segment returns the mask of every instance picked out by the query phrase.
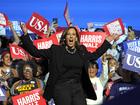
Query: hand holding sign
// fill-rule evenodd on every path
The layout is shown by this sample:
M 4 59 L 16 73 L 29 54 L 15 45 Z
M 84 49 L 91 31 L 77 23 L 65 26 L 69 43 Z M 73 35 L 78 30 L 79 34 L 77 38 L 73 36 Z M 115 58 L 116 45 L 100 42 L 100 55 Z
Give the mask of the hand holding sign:
M 49 29 L 49 21 L 40 15 L 36 13 L 33 13 L 29 21 L 26 23 L 26 27 L 30 30 L 38 35 L 43 38 L 46 37 L 47 34 L 46 34 Z
M 107 36 L 106 39 L 108 42 L 115 41 L 113 40 L 118 40 L 119 39 L 119 35 L 112 34 L 112 35 Z
M 86 46 L 87 50 L 91 52 L 96 51 L 96 49 L 100 47 L 104 41 L 106 36 L 107 35 L 103 32 L 80 32 L 80 44 L 82 44 Z M 109 37 L 109 40 L 111 40 L 111 37 Z
M 30 58 L 29 54 L 21 47 L 17 45 L 13 44 L 9 44 L 10 48 L 11 57 L 14 59 L 22 59 L 26 61 L 27 60 Z
M 58 45 L 59 44 L 55 33 L 54 35 L 52 35 L 48 38 L 46 38 L 35 40 L 33 42 L 37 49 L 46 49 L 50 48 L 52 44 L 54 44 Z
M 123 35 L 125 30 L 124 27 L 123 23 L 121 18 L 119 18 L 115 20 L 104 25 L 104 30 L 105 30 L 107 34 L 112 35 L 112 34 Z

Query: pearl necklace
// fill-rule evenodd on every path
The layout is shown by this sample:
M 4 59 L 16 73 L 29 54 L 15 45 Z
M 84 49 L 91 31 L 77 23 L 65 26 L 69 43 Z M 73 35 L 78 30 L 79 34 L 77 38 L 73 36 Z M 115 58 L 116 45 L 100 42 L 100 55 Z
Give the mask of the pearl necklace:
M 67 46 L 65 48 L 68 53 L 73 54 L 75 53 L 77 49 L 75 48 L 74 47 L 73 51 L 70 51 Z

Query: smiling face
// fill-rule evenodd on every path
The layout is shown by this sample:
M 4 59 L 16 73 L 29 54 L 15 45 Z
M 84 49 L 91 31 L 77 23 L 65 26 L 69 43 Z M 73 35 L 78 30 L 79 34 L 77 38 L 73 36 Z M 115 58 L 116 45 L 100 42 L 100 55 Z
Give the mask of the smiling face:
M 77 39 L 77 34 L 75 29 L 74 28 L 70 28 L 67 33 L 66 36 L 66 42 L 67 46 L 71 48 L 75 48 L 76 43 Z
M 96 75 L 98 71 L 98 67 L 97 69 L 96 65 L 90 65 L 88 68 L 88 73 L 90 78 L 94 78 Z
M 25 79 L 28 80 L 32 79 L 33 75 L 33 69 L 29 66 L 31 65 L 25 65 L 23 69 L 23 74 Z
M 109 69 L 113 68 L 113 70 L 117 70 L 118 66 L 118 65 L 117 61 L 113 58 L 114 59 L 110 59 L 109 62 Z
M 3 65 L 8 66 L 12 65 L 11 64 L 11 58 L 10 53 L 6 53 L 3 57 L 2 59 L 3 63 Z

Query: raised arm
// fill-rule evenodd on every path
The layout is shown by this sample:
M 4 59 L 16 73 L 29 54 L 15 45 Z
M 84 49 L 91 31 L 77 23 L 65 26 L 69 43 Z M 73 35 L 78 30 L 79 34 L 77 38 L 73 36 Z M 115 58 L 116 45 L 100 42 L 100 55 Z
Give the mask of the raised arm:
M 110 48 L 111 48 L 111 46 L 110 42 L 114 40 L 117 40 L 119 36 L 117 35 L 110 35 L 106 37 L 106 39 L 100 47 L 94 52 L 90 54 L 88 55 L 90 56 L 88 56 L 90 60 L 96 60 L 100 57 Z
M 23 24 L 21 27 L 22 31 L 23 29 L 24 35 L 21 36 L 21 39 L 24 49 L 32 55 L 32 56 L 40 58 L 50 58 L 52 54 L 51 49 L 52 47 L 46 50 L 47 49 L 43 50 L 39 50 L 34 46 L 32 41 L 31 41 L 28 32 L 27 34 L 27 29 L 25 25 Z
M 99 77 L 102 84 L 105 89 L 105 85 L 106 86 L 108 79 L 108 62 L 107 58 L 106 53 L 102 56 L 102 69 L 103 69 L 101 74 L 100 77 Z
M 19 44 L 20 40 L 20 38 L 19 38 L 17 33 L 16 32 L 13 27 L 13 25 L 11 21 L 9 21 L 8 24 L 13 34 L 14 42 L 14 43 Z

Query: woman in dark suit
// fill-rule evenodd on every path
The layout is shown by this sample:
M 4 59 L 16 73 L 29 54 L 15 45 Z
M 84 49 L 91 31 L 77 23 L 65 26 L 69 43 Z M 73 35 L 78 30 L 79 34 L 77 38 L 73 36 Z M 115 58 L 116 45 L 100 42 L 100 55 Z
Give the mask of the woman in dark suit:
M 111 36 L 107 37 L 108 39 L 108 41 L 106 40 L 104 42 L 100 48 L 96 50 L 96 52 L 91 53 L 86 50 L 85 46 L 79 44 L 80 40 L 78 30 L 74 27 L 68 27 L 63 33 L 61 38 L 60 45 L 53 45 L 48 49 L 42 50 L 38 50 L 32 43 L 26 31 L 24 36 L 21 39 L 25 48 L 32 56 L 45 58 L 50 60 L 49 61 L 49 71 L 50 73 L 49 78 L 47 82 L 45 92 L 46 90 L 47 100 L 50 100 L 50 97 L 54 99 L 56 105 L 86 105 L 86 97 L 94 99 L 96 99 L 96 96 L 93 88 L 88 76 L 88 72 L 87 72 L 83 69 L 90 59 L 91 60 L 95 60 L 99 58 L 102 54 L 106 52 L 107 49 L 111 47 L 110 43 L 108 42 L 114 40 L 117 36 Z M 27 29 L 23 29 L 24 32 Z M 81 82 L 82 79 L 82 84 Z

